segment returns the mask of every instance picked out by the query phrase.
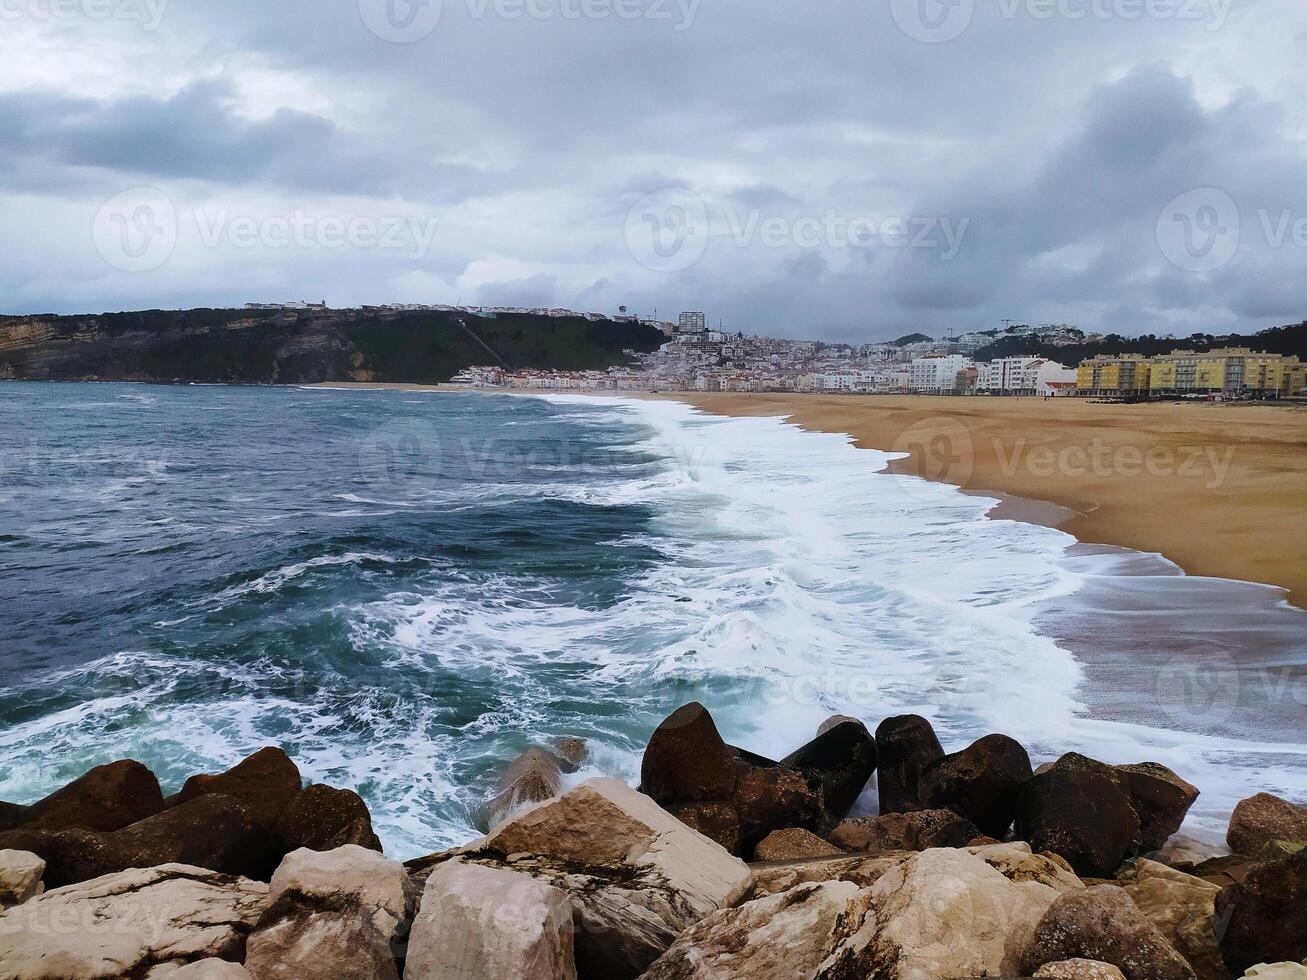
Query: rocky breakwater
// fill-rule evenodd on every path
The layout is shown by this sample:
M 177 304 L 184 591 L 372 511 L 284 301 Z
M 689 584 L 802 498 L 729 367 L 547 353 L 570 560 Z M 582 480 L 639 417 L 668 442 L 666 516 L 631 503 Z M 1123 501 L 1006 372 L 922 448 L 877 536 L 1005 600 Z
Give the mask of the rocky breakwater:
M 503 820 L 464 847 L 401 864 L 355 841 L 367 824 L 335 795 L 292 789 L 284 759 L 268 753 L 165 800 L 134 765 L 91 774 L 37 806 L 5 809 L 6 819 L 26 819 L 0 846 L 0 978 L 40 980 L 268 980 L 278 978 L 453 980 L 936 980 L 971 977 L 1112 978 L 1116 980 L 1307 979 L 1307 810 L 1262 793 L 1232 814 L 1226 849 L 1177 834 L 1198 789 L 1156 763 L 1113 767 L 1074 753 L 1034 769 L 1017 743 L 997 734 L 947 753 L 924 718 L 887 719 L 884 748 L 861 722 L 835 718 L 810 742 L 782 760 L 769 760 L 723 742 L 706 708 L 689 704 L 660 725 L 645 753 L 642 792 L 614 779 L 591 779 L 563 793 L 552 750 L 532 750 L 511 767 L 490 801 Z M 57 885 L 43 858 L 10 836 L 59 832 L 30 826 L 43 819 L 60 823 L 91 799 L 104 819 L 78 833 L 112 835 L 178 810 L 210 797 L 233 801 L 278 857 L 270 879 L 174 861 Z M 878 812 L 866 812 L 878 758 L 885 761 Z M 291 823 L 315 844 L 287 850 Z M 214 810 L 215 827 L 228 827 L 226 810 Z

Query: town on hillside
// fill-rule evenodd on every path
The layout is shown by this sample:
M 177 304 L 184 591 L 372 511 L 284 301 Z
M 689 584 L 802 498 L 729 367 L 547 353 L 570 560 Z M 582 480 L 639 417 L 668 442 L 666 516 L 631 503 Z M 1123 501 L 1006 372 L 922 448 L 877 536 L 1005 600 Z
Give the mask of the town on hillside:
M 1024 355 L 977 358 L 1001 339 L 1028 339 L 1050 348 L 1075 348 L 1102 342 L 1105 338 L 1065 324 L 1006 324 L 1005 328 L 934 339 L 917 333 L 894 341 L 856 345 L 763 337 L 711 328 L 704 312 L 685 312 L 676 323 L 653 320 L 642 321 L 662 330 L 668 341 L 652 353 L 631 352 L 631 365 L 600 371 L 512 371 L 492 366 L 473 366 L 459 372 L 452 381 L 469 386 L 557 390 L 748 392 L 801 392 L 851 394 L 998 395 L 1045 397 L 1091 396 L 1129 400 L 1154 397 L 1233 398 L 1279 398 L 1303 394 L 1307 388 L 1307 366 L 1296 356 L 1257 352 L 1240 346 L 1199 352 L 1177 348 L 1163 355 L 1100 354 L 1071 365 L 1052 357 Z

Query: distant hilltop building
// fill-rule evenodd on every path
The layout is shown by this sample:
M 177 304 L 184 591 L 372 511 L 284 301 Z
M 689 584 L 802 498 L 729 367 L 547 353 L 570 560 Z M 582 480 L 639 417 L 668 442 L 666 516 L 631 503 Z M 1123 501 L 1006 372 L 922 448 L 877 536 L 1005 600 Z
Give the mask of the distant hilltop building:
M 244 308 L 248 310 L 313 310 L 324 311 L 328 309 L 327 303 L 324 299 L 320 304 L 307 301 L 296 301 L 281 303 L 246 303 Z
M 1166 355 L 1150 357 L 1139 354 L 1098 355 L 1081 363 L 1077 372 L 1077 390 L 1079 394 L 1112 397 L 1171 396 L 1278 397 L 1295 395 L 1307 388 L 1307 367 L 1298 357 L 1257 352 L 1244 348 L 1225 348 L 1202 353 L 1178 350 Z
M 704 312 L 682 312 L 680 315 L 677 333 L 703 333 L 707 332 L 706 316 Z

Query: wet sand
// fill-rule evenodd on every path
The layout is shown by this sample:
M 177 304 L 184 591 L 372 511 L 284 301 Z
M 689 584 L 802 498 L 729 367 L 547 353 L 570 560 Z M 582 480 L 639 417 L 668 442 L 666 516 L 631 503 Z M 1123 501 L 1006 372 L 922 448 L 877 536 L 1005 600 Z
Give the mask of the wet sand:
M 1294 603 L 1307 608 L 1307 409 L 1296 406 L 1171 403 L 1136 405 L 1097 404 L 1087 399 L 983 398 L 769 394 L 695 394 L 674 396 L 705 411 L 734 416 L 785 416 L 806 429 L 850 434 L 860 446 L 911 454 L 893 465 L 897 471 L 953 484 L 974 492 L 1007 494 L 1072 510 L 1054 520 L 1026 514 L 1018 501 L 1008 516 L 1056 524 L 1085 543 L 1114 545 L 1165 556 L 1191 574 L 1269 584 L 1286 589 Z

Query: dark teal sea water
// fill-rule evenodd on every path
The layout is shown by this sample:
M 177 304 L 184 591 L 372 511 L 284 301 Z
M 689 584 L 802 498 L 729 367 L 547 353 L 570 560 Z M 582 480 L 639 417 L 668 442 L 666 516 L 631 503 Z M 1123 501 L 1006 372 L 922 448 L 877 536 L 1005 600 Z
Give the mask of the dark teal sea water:
M 1008 731 L 1045 757 L 1073 747 L 1119 762 L 1156 757 L 1205 787 L 1213 821 L 1251 786 L 1295 793 L 1307 784 L 1302 730 L 1293 732 L 1294 690 L 1278 695 L 1283 724 L 1258 728 L 1237 698 L 1194 712 L 1122 693 L 1140 678 L 1079 662 L 1038 616 L 1053 607 L 1066 624 L 1109 584 L 1126 582 L 1133 602 L 1150 593 L 1147 577 L 1120 578 L 1110 557 L 1071 554 L 1069 537 L 1051 529 L 985 519 L 987 501 L 881 471 L 888 457 L 766 419 L 728 420 L 699 416 L 680 405 L 482 395 L 183 386 L 0 384 L 0 798 L 28 803 L 94 765 L 130 755 L 153 767 L 170 792 L 190 773 L 223 768 L 264 744 L 283 744 L 311 779 L 357 788 L 370 803 L 389 851 L 405 857 L 469 839 L 473 813 L 502 765 L 530 743 L 562 734 L 589 738 L 593 756 L 586 771 L 634 778 L 646 736 L 670 710 L 693 697 L 708 702 L 729 738 L 767 754 L 784 755 L 837 710 L 869 721 L 909 710 L 927 713 L 954 744 L 993 730 Z M 1246 620 L 1253 632 L 1273 621 L 1290 661 L 1307 648 L 1268 601 Z M 1164 619 L 1150 654 L 1168 658 Z M 1112 677 L 1113 691 L 1095 691 L 1085 678 Z

